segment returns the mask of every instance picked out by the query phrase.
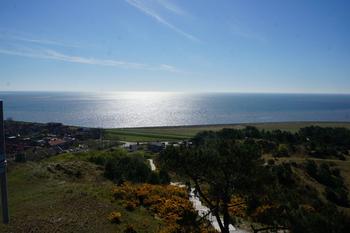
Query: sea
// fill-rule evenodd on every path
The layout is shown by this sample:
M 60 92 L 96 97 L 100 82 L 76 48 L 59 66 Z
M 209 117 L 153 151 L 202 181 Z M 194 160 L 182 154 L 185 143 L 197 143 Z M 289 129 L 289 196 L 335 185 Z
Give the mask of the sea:
M 5 118 L 22 121 L 46 123 L 51 122 L 59 122 L 70 125 L 90 127 L 113 128 L 192 125 L 227 124 L 244 123 L 280 122 L 301 121 L 317 121 L 350 122 L 350 95 L 322 94 L 259 94 L 225 93 L 180 93 L 158 92 L 115 92 L 95 93 L 61 92 L 0 92 L 0 97 L 4 102 L 4 110 Z

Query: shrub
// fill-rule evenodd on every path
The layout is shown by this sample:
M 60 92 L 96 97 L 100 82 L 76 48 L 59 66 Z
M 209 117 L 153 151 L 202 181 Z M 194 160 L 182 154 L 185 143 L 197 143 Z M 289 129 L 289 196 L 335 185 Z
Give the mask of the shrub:
M 105 171 L 104 175 L 108 178 L 117 182 L 117 183 L 121 183 L 125 181 L 129 181 L 137 183 L 148 182 L 150 178 L 152 173 L 150 169 L 144 162 L 142 158 L 126 156 L 122 156 L 120 157 L 116 157 L 108 160 L 105 166 Z
M 26 158 L 25 154 L 21 153 L 17 153 L 15 156 L 15 162 L 22 163 L 22 162 L 26 162 Z
M 275 161 L 273 159 L 269 159 L 267 162 L 269 166 L 270 165 L 271 166 L 275 164 Z
M 277 178 L 279 183 L 284 185 L 287 186 L 291 186 L 295 184 L 295 181 L 293 177 L 293 173 L 290 164 L 287 164 L 283 163 L 283 164 L 273 167 L 272 171 L 273 171 Z
M 247 204 L 245 200 L 242 197 L 238 196 L 233 196 L 231 199 L 229 206 L 229 211 L 232 216 L 239 217 L 245 217 L 246 215 L 247 208 Z
M 306 163 L 306 170 L 309 175 L 314 178 L 317 176 L 318 171 L 318 167 L 316 163 L 312 160 L 308 160 Z
M 347 192 L 345 189 L 333 190 L 327 187 L 325 191 L 326 198 L 330 201 L 340 206 L 347 207 L 349 207 L 348 193 Z
M 133 227 L 132 225 L 129 225 L 125 228 L 124 233 L 137 233 L 137 232 Z
M 170 182 L 170 177 L 167 171 L 166 171 L 162 169 L 159 172 L 159 180 L 160 184 L 169 184 Z
M 129 211 L 132 211 L 136 209 L 138 205 L 139 204 L 135 201 L 127 201 L 124 205 L 125 209 Z
M 119 224 L 120 222 L 121 216 L 122 216 L 120 212 L 119 212 L 114 211 L 110 213 L 108 217 L 108 219 L 111 223 L 115 223 Z
M 160 183 L 160 179 L 158 173 L 153 171 L 152 170 L 149 176 L 148 182 L 151 184 L 158 184 Z
M 284 144 L 279 144 L 281 145 L 278 145 L 277 149 L 275 149 L 274 153 L 273 151 L 273 156 L 276 157 L 285 157 L 289 156 L 289 153 L 288 146 Z
M 167 224 L 182 228 L 185 227 L 192 226 L 198 227 L 198 223 L 195 222 L 197 215 L 196 211 L 193 208 L 192 203 L 188 199 L 188 195 L 186 189 L 168 185 L 135 184 L 132 184 L 127 182 L 113 189 L 113 196 L 126 203 L 124 206 L 127 207 L 135 208 L 140 204 L 164 220 Z M 188 231 L 180 231 L 184 233 Z

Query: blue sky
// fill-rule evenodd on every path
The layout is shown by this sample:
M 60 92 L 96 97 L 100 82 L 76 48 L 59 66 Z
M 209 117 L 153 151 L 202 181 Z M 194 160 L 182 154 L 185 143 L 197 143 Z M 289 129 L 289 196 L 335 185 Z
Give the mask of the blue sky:
M 21 90 L 115 91 L 240 92 L 317 93 L 350 93 L 350 1 L 344 0 L 207 0 L 30 0 L 0 0 L 0 90 L 5 91 Z

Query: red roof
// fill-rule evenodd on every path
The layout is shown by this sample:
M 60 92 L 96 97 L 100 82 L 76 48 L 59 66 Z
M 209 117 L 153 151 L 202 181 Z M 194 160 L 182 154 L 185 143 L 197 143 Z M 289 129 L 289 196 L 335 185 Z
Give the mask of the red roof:
M 53 139 L 49 139 L 51 140 L 48 142 L 50 146 L 54 146 L 61 145 L 65 143 L 66 143 L 66 141 L 62 139 L 55 138 L 51 138 Z

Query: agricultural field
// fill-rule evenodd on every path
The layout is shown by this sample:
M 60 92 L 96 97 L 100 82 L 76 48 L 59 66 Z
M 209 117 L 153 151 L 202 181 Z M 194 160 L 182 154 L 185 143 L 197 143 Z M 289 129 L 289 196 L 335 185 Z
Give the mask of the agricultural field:
M 161 127 L 128 128 L 104 129 L 104 136 L 106 139 L 128 141 L 134 142 L 141 141 L 171 141 L 184 140 L 188 139 L 192 137 L 199 132 L 207 130 L 217 131 L 226 128 L 231 128 L 240 129 L 246 126 L 254 126 L 261 130 L 263 129 L 268 131 L 280 129 L 280 130 L 294 132 L 298 131 L 301 128 L 313 125 L 315 126 L 328 127 L 341 127 L 350 128 L 350 123 L 348 122 L 344 123 L 342 122 L 337 123 L 333 122 L 285 122 L 281 123 L 266 123 L 244 124 L 213 125 L 189 126 Z

